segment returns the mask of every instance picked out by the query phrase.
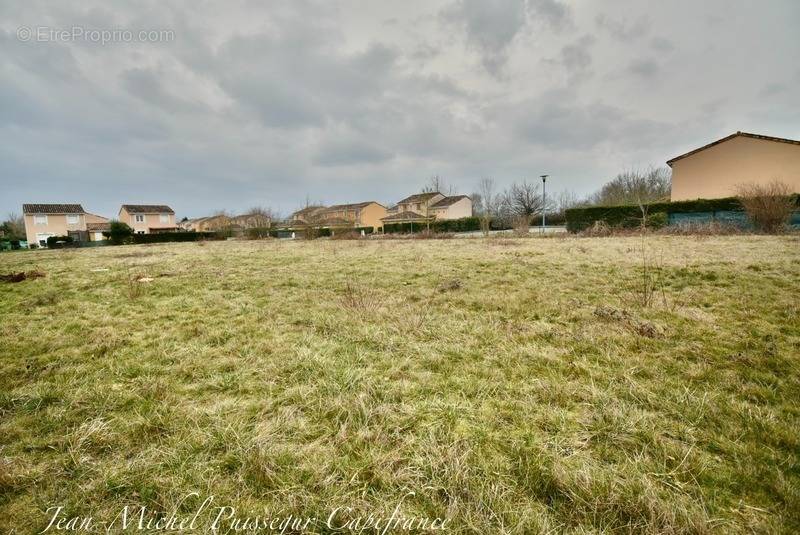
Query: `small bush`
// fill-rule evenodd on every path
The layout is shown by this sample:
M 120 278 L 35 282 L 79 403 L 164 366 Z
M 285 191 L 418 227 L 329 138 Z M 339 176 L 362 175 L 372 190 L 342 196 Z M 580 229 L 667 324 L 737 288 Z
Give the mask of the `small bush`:
M 128 242 L 133 234 L 132 228 L 124 222 L 114 220 L 109 223 L 109 231 L 103 233 L 104 237 L 108 238 L 113 245 L 120 245 Z
M 669 217 L 667 213 L 663 212 L 657 212 L 647 216 L 646 220 L 646 224 L 647 228 L 652 229 L 659 229 L 665 227 L 669 224 Z
M 777 233 L 783 231 L 789 222 L 795 207 L 795 202 L 791 195 L 791 191 L 788 185 L 777 180 L 775 180 L 767 184 L 745 184 L 738 186 L 737 191 L 740 202 L 755 228 L 765 233 Z
M 74 242 L 73 236 L 51 236 L 47 238 L 47 248 L 53 248 L 67 246 Z

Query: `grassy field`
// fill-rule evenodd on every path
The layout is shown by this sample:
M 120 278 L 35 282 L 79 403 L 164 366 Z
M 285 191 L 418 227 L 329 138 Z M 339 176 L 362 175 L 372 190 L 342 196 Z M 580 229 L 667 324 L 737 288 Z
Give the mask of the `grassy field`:
M 64 517 L 89 516 L 105 527 L 128 504 L 188 516 L 201 509 L 200 526 L 206 529 L 220 506 L 228 506 L 218 527 L 223 534 L 241 517 L 312 517 L 306 532 L 331 532 L 326 519 L 337 506 L 336 526 L 370 515 L 388 517 L 398 504 L 404 517 L 447 518 L 446 533 L 635 532 L 800 532 L 800 238 L 796 236 L 654 237 L 647 239 L 648 279 L 643 278 L 641 239 L 564 237 L 517 239 L 215 242 L 0 254 L 0 272 L 41 269 L 45 278 L 0 284 L 0 532 L 33 533 L 46 529 L 54 506 L 63 506 Z M 210 495 L 214 507 L 201 508 Z

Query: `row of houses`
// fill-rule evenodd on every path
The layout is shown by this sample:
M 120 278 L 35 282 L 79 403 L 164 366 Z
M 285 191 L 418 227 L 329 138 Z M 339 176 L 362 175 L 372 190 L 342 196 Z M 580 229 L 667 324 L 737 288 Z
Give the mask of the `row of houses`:
M 328 206 L 316 205 L 308 206 L 293 213 L 290 220 L 293 225 L 312 225 L 331 228 L 364 227 L 372 227 L 376 230 L 381 230 L 385 224 L 416 222 L 423 223 L 427 221 L 457 219 L 473 216 L 473 207 L 471 198 L 465 195 L 447 196 L 439 192 L 425 192 L 408 196 L 389 208 L 376 201 L 368 201 L 357 203 Z
M 26 235 L 28 243 L 46 247 L 48 238 L 56 236 L 70 236 L 76 241 L 99 241 L 104 239 L 103 233 L 109 230 L 110 222 L 108 218 L 86 211 L 81 204 L 23 204 L 23 212 Z M 167 205 L 143 205 L 123 204 L 120 208 L 117 219 L 128 224 L 136 234 L 144 234 L 162 232 L 172 232 L 179 229 L 175 223 L 175 212 Z
M 472 200 L 466 195 L 447 196 L 439 192 L 426 192 L 408 196 L 389 208 L 375 201 L 327 206 L 313 205 L 294 212 L 286 222 L 280 222 L 283 227 L 303 227 L 311 225 L 316 227 L 338 229 L 371 227 L 377 231 L 383 230 L 384 224 L 393 223 L 420 222 L 468 217 L 473 213 Z M 100 241 L 109 230 L 110 219 L 86 211 L 81 204 L 23 204 L 23 212 L 28 243 L 46 247 L 48 237 L 59 236 L 70 236 L 76 241 Z M 220 214 L 176 222 L 174 210 L 166 205 L 143 205 L 123 204 L 119 210 L 117 219 L 127 224 L 138 234 L 173 232 L 181 230 L 202 232 L 237 229 L 268 228 L 274 224 L 269 215 L 257 213 L 234 216 Z

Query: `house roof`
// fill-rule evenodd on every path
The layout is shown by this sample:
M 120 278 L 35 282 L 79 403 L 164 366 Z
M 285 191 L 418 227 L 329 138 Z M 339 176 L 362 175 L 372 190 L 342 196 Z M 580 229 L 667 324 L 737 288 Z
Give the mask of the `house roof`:
M 345 204 L 335 205 L 326 208 L 325 211 L 327 212 L 331 211 L 352 210 L 363 208 L 371 204 L 381 204 L 374 201 L 365 201 L 365 202 Z
M 399 201 L 397 204 L 423 202 L 437 195 L 443 195 L 439 192 L 427 192 L 423 193 L 414 194 Z
M 450 196 L 440 200 L 433 204 L 430 208 L 440 208 L 447 207 L 465 198 L 470 198 L 465 195 L 458 195 L 456 196 Z
M 415 212 L 409 211 L 403 211 L 396 214 L 390 215 L 381 219 L 381 221 L 390 221 L 413 220 L 424 220 L 427 218 L 422 215 Z
M 100 223 L 86 223 L 87 231 L 105 231 L 110 230 L 110 222 L 102 222 Z
M 777 142 L 800 145 L 800 141 L 783 138 L 769 136 L 750 133 L 739 131 L 735 133 L 698 148 L 676 157 L 666 162 L 671 167 L 673 163 L 679 160 L 690 156 L 736 137 L 745 137 L 755 139 Z
M 29 214 L 33 214 L 37 213 L 42 214 L 81 214 L 86 213 L 80 204 L 23 204 L 23 213 Z
M 137 213 L 175 213 L 169 206 L 165 205 L 139 205 L 123 204 L 121 208 L 132 214 Z
M 307 214 L 311 214 L 321 210 L 325 209 L 325 206 L 319 205 L 311 205 L 296 211 L 291 214 L 294 216 L 298 216 Z

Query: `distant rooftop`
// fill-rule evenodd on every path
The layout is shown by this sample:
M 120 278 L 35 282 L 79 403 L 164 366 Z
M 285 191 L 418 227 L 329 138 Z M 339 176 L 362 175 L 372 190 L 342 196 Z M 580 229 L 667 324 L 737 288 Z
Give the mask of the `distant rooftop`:
M 431 206 L 431 208 L 440 208 L 449 206 L 465 198 L 469 197 L 465 195 L 459 195 L 455 196 L 446 197 L 438 201 Z
M 439 192 L 426 192 L 412 195 L 401 200 L 397 204 L 411 203 L 415 203 L 427 201 L 429 199 L 438 195 L 443 195 Z
M 80 204 L 23 204 L 23 213 L 28 214 L 81 214 L 86 213 Z
M 169 206 L 165 205 L 139 205 L 123 204 L 122 207 L 129 213 L 175 213 Z

